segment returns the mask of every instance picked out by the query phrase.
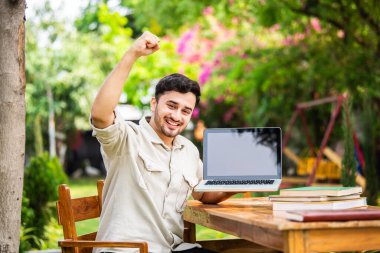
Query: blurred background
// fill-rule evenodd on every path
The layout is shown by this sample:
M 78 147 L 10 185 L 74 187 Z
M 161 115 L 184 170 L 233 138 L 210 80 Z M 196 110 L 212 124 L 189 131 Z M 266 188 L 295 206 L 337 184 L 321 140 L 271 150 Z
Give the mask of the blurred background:
M 380 147 L 380 72 L 380 7 L 376 0 L 361 1 L 357 0 L 215 0 L 197 1 L 119 0 L 47 1 L 27 1 L 26 20 L 26 77 L 27 125 L 26 162 L 21 241 L 21 250 L 57 248 L 56 241 L 61 236 L 52 207 L 56 198 L 56 185 L 65 182 L 71 184 L 76 194 L 85 196 L 96 192 L 96 179 L 106 176 L 97 140 L 92 137 L 88 121 L 91 105 L 102 82 L 134 40 L 145 31 L 150 31 L 161 38 L 161 50 L 152 56 L 141 58 L 134 66 L 120 101 L 120 109 L 127 120 L 138 120 L 149 111 L 149 102 L 157 82 L 162 77 L 175 72 L 182 73 L 199 82 L 202 88 L 201 102 L 195 110 L 185 135 L 196 143 L 202 153 L 202 129 L 213 127 L 237 127 L 280 126 L 284 136 L 289 136 L 286 146 L 289 152 L 283 157 L 284 176 L 291 178 L 308 178 L 311 171 L 320 145 L 327 131 L 332 130 L 326 143 L 338 160 L 323 158 L 319 165 L 316 180 L 322 183 L 341 183 L 345 177 L 354 177 L 358 173 L 366 180 L 365 189 L 370 203 L 376 204 L 378 195 Z M 309 102 L 298 119 L 291 124 L 292 114 L 302 107 L 301 102 Z M 83 229 L 96 229 L 96 223 L 83 225 Z M 335 124 L 328 129 L 332 117 Z M 211 232 L 205 231 L 203 236 L 208 237 Z M 214 237 L 225 237 L 215 232 Z

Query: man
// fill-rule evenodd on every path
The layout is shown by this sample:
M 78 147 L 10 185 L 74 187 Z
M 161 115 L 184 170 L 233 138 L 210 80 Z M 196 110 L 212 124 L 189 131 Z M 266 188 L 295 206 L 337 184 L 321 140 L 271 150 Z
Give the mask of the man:
M 107 78 L 99 91 L 92 107 L 91 118 L 94 134 L 101 144 L 103 157 L 107 171 L 103 196 L 103 207 L 97 237 L 98 241 L 148 241 L 149 252 L 160 253 L 168 253 L 172 251 L 197 252 L 211 252 L 197 247 L 200 245 L 183 243 L 183 225 L 182 214 L 186 201 L 195 185 L 202 179 L 202 163 L 199 158 L 199 153 L 195 146 L 187 139 L 179 135 L 186 127 L 190 120 L 194 108 L 199 101 L 200 89 L 199 84 L 180 74 L 174 74 L 163 78 L 157 85 L 155 95 L 151 101 L 151 107 L 152 115 L 150 120 L 143 118 L 139 125 L 123 121 L 115 110 L 123 88 L 133 64 L 139 57 L 149 55 L 159 50 L 159 38 L 146 31 L 141 37 L 136 40 Z M 217 203 L 231 196 L 231 193 L 198 193 L 192 192 L 194 199 L 207 203 Z M 94 249 L 95 252 L 136 252 L 136 250 L 116 248 L 110 249 Z

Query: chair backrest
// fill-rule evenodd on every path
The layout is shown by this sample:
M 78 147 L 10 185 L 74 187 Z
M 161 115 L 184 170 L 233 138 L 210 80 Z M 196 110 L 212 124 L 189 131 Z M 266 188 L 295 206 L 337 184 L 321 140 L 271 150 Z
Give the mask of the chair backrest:
M 95 240 L 96 232 L 91 233 L 82 235 L 78 235 L 76 229 L 75 222 L 96 218 L 99 218 L 102 208 L 102 192 L 104 184 L 104 180 L 98 180 L 97 187 L 98 195 L 72 199 L 69 187 L 66 185 L 60 185 L 58 189 L 59 193 L 59 198 L 56 203 L 58 218 L 58 223 L 63 227 L 64 239 L 81 240 Z M 73 248 L 71 253 L 85 253 L 93 251 L 91 248 Z

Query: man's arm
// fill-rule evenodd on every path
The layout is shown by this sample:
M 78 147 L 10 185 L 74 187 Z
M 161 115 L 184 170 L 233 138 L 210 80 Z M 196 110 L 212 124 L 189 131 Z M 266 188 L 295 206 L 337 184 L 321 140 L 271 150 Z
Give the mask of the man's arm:
M 159 41 L 158 37 L 149 32 L 145 32 L 142 36 L 137 39 L 124 55 L 120 62 L 116 66 L 106 79 L 103 84 L 98 93 L 92 106 L 91 115 L 93 125 L 98 128 L 105 128 L 109 126 L 113 123 L 115 117 L 114 112 L 119 100 L 125 83 L 129 75 L 131 69 L 135 61 L 141 56 L 149 55 L 160 49 L 159 48 Z
M 194 199 L 206 204 L 216 204 L 227 199 L 232 196 L 238 193 L 239 192 L 193 192 L 192 195 Z

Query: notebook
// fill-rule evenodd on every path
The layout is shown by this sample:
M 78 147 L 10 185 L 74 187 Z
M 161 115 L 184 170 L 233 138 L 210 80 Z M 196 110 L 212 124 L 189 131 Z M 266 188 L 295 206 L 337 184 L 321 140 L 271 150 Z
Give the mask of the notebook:
M 282 172 L 282 158 L 281 129 L 277 127 L 264 127 L 262 128 L 239 128 L 217 129 L 206 129 L 204 133 L 203 146 L 203 161 L 204 165 L 203 176 L 203 180 L 193 189 L 197 192 L 219 191 L 228 192 L 269 191 L 277 191 L 281 182 Z

